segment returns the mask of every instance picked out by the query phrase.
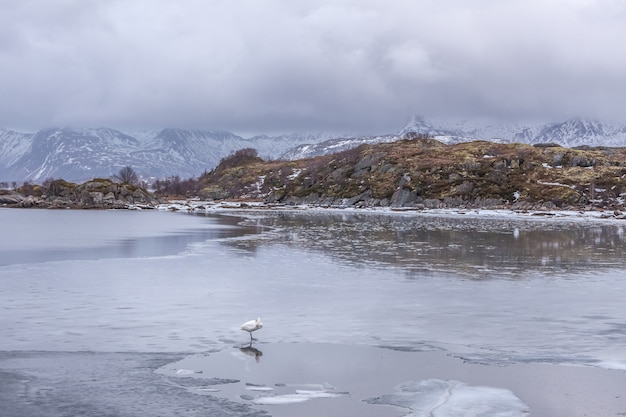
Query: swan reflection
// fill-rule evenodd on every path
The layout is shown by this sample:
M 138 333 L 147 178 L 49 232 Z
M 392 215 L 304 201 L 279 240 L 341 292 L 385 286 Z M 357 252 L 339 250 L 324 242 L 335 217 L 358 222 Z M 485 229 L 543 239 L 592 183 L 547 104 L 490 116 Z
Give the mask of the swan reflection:
M 250 345 L 242 347 L 239 348 L 240 351 L 249 356 L 254 358 L 257 363 L 260 362 L 261 357 L 264 353 L 262 351 L 252 346 L 251 342 Z

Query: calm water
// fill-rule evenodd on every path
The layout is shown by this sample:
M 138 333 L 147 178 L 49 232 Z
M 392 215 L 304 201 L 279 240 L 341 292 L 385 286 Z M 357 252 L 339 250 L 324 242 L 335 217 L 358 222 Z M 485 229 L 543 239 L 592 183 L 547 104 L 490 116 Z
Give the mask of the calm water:
M 412 348 L 426 344 L 487 357 L 487 360 L 620 361 L 626 359 L 619 353 L 626 344 L 626 288 L 624 231 L 620 223 L 546 222 L 415 217 L 406 215 L 291 213 L 204 216 L 164 212 L 0 210 L 3 237 L 0 244 L 0 334 L 4 350 L 193 351 L 231 343 L 243 337 L 237 325 L 259 315 L 267 325 L 260 334 L 265 341 L 346 342 L 356 344 Z
M 259 315 L 266 326 L 256 334 L 262 343 L 308 342 L 387 347 L 399 351 L 443 350 L 473 363 L 498 364 L 523 363 L 589 364 L 609 368 L 626 369 L 626 307 L 625 243 L 623 226 L 618 222 L 597 223 L 560 221 L 419 217 L 413 214 L 299 213 L 294 212 L 194 215 L 164 212 L 0 210 L 0 329 L 1 351 L 98 352 L 202 352 L 220 350 L 247 341 L 238 325 Z

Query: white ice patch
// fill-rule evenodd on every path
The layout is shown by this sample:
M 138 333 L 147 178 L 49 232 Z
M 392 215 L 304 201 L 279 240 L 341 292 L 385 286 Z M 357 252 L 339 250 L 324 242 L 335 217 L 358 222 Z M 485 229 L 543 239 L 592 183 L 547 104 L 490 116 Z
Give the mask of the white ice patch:
M 598 361 L 588 363 L 588 365 L 594 366 L 606 369 L 626 371 L 626 358 L 624 358 L 623 354 L 619 354 L 618 352 L 610 352 L 609 354 L 603 353 L 598 354 Z
M 190 390 L 200 393 L 213 393 L 220 392 L 220 389 L 219 389 L 212 387 L 194 387 Z
M 505 389 L 477 386 L 469 386 L 462 382 L 447 380 L 429 379 L 431 380 L 413 381 L 407 382 L 399 386 L 395 394 L 381 396 L 365 400 L 369 404 L 393 405 L 409 409 L 412 411 L 406 416 L 417 417 L 518 417 L 527 416 L 530 411 L 527 405 L 510 391 Z
M 188 369 L 179 369 L 176 371 L 176 375 L 189 375 L 198 373 L 202 373 L 202 371 L 196 371 Z
M 271 387 L 266 386 L 250 385 L 246 385 L 246 389 L 252 391 L 272 391 L 275 390 Z
M 260 405 L 281 405 L 305 402 L 311 399 L 318 398 L 334 398 L 345 394 L 324 391 L 304 390 L 296 390 L 295 394 L 288 394 L 256 398 L 253 402 Z

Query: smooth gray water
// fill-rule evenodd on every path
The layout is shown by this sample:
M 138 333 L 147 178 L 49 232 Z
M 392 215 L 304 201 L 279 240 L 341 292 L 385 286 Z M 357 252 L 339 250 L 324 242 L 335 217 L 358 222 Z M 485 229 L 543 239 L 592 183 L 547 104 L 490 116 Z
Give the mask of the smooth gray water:
M 391 348 L 398 351 L 444 351 L 473 363 L 496 365 L 519 363 L 579 364 L 626 370 L 626 307 L 625 240 L 621 223 L 489 220 L 421 217 L 413 215 L 334 213 L 248 213 L 236 215 L 218 214 L 203 216 L 164 212 L 0 210 L 0 309 L 0 351 L 111 352 L 164 355 L 186 352 L 219 351 L 246 342 L 248 336 L 237 328 L 242 322 L 260 316 L 266 326 L 256 334 L 260 343 L 327 343 Z M 231 404 L 227 415 L 248 415 Z

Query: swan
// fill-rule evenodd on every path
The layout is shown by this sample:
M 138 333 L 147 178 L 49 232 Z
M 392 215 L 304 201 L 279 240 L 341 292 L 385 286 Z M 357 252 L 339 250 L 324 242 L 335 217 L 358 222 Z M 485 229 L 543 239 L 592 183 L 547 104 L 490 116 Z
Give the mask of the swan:
M 241 325 L 240 330 L 249 332 L 251 343 L 253 339 L 252 332 L 253 332 L 262 328 L 263 326 L 262 322 L 261 322 L 260 318 L 255 319 L 257 320 L 252 320 L 248 321 Z

